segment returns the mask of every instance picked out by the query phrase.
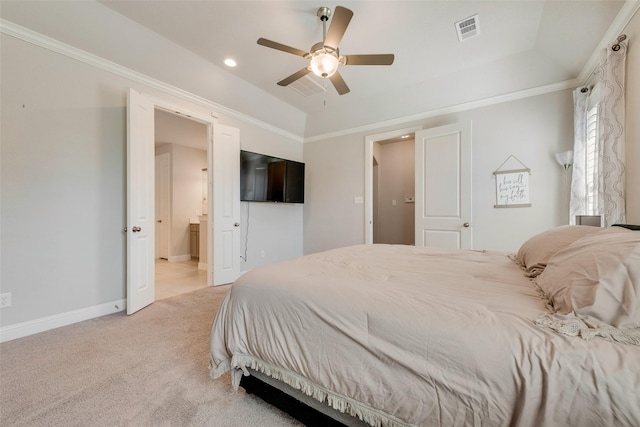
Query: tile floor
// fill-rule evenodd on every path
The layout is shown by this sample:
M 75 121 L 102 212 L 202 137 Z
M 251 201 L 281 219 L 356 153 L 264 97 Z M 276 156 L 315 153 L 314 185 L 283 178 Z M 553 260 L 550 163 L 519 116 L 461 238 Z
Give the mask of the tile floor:
M 169 262 L 163 259 L 156 259 L 155 264 L 155 299 L 158 300 L 203 288 L 207 286 L 207 273 L 203 270 L 198 270 L 198 260 L 193 260 L 182 262 Z

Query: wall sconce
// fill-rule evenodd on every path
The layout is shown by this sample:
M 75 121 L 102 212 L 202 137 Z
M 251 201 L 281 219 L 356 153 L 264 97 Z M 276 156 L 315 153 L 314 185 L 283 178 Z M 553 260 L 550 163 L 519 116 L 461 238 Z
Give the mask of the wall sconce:
M 560 152 L 555 155 L 557 161 L 564 169 L 564 181 L 566 187 L 567 179 L 567 175 L 569 167 L 571 167 L 573 162 L 573 150 L 567 150 L 569 151 Z
M 565 170 L 572 166 L 573 158 L 573 151 L 569 150 L 570 151 L 567 151 L 556 153 L 555 157 L 557 161 L 560 165 L 564 167 Z

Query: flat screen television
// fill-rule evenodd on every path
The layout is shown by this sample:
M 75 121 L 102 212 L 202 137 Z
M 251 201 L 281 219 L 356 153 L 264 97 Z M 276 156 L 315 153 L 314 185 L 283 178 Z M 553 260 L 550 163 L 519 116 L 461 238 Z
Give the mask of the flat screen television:
M 275 202 L 286 203 L 304 203 L 304 190 L 305 168 L 304 163 L 279 158 L 257 153 L 241 150 L 240 155 L 240 183 L 241 201 Z

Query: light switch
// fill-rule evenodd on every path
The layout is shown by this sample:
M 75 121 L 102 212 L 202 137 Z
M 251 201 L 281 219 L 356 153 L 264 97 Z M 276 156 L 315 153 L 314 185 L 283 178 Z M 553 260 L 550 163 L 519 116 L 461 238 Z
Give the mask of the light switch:
M 396 200 L 394 198 L 391 202 L 391 203 L 392 206 L 396 206 L 397 204 Z
M 354 204 L 363 204 L 363 197 L 361 196 L 355 196 L 354 199 Z

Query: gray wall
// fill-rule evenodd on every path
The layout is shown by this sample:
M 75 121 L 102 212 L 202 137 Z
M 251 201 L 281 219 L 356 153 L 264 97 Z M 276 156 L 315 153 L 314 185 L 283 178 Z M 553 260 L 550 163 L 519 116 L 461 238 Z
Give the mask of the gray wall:
M 2 112 L 1 145 L 0 278 L 1 292 L 12 292 L 12 306 L 1 310 L 1 327 L 39 320 L 45 321 L 99 306 L 115 310 L 113 303 L 125 298 L 126 273 L 125 269 L 126 239 L 123 231 L 126 221 L 126 91 L 131 87 L 157 97 L 164 97 L 174 104 L 202 114 L 212 114 L 209 109 L 169 94 L 65 56 L 3 34 L 1 38 L 1 104 Z M 253 265 L 302 255 L 302 207 L 280 207 L 285 214 L 270 212 L 261 225 L 259 208 L 251 213 L 259 217 L 252 224 L 250 242 L 259 241 L 269 258 L 252 258 Z M 240 128 L 241 148 L 302 161 L 302 144 L 253 123 L 218 114 L 219 123 Z M 274 230 L 284 237 L 285 245 L 270 237 Z M 262 238 L 263 231 L 270 238 Z
M 0 100 L 2 112 L 0 174 L 2 203 L 0 207 L 0 291 L 12 293 L 12 306 L 0 311 L 0 322 L 3 327 L 111 303 L 125 298 L 125 191 L 126 92 L 129 86 L 156 96 L 162 95 L 203 114 L 209 110 L 157 89 L 3 34 L 0 40 L 2 47 Z M 563 91 L 492 106 L 405 123 L 398 127 L 420 125 L 426 128 L 464 120 L 473 120 L 473 214 L 475 247 L 514 250 L 528 237 L 543 229 L 568 222 L 562 174 L 552 155 L 572 147 L 571 91 Z M 304 230 L 304 253 L 364 242 L 364 204 L 355 204 L 353 198 L 364 194 L 364 136 L 390 130 L 389 126 L 304 144 L 246 120 L 219 114 L 220 123 L 240 128 L 241 148 L 296 160 L 307 161 L 306 205 L 251 205 L 248 250 L 251 262 L 244 263 L 244 269 L 302 253 L 302 235 Z M 247 105 L 243 112 L 297 134 L 305 127 L 304 115 L 235 80 L 230 86 L 211 76 L 222 71 L 174 45 L 167 46 L 144 29 L 122 25 L 123 19 L 107 10 L 99 16 L 104 34 L 114 29 L 123 45 L 138 39 L 142 54 L 125 57 L 123 50 L 94 53 L 232 108 Z M 636 15 L 625 29 L 630 40 L 627 73 L 627 222 L 640 224 L 640 122 L 634 119 L 640 115 L 640 15 Z M 494 209 L 493 171 L 512 153 L 531 168 L 531 209 Z M 155 67 L 148 54 L 183 57 L 165 67 Z M 61 29 L 75 31 L 76 26 L 68 25 Z M 57 37 L 65 42 L 64 30 Z
M 388 143 L 374 143 L 379 146 L 377 160 L 378 164 L 377 169 L 378 174 L 377 199 L 374 203 L 373 210 L 378 214 L 374 221 L 374 243 L 399 244 L 413 245 L 415 240 L 415 203 L 406 203 L 405 196 L 415 196 L 415 141 L 410 140 Z
M 402 124 L 395 128 L 404 128 L 417 125 L 427 128 L 472 120 L 472 174 L 473 244 L 474 248 L 514 251 L 527 239 L 538 232 L 557 225 L 568 223 L 568 208 L 563 181 L 562 169 L 553 158 L 556 152 L 571 149 L 573 142 L 573 112 L 571 91 L 566 90 Z M 364 195 L 364 171 L 365 137 L 394 129 L 388 127 L 304 144 L 304 151 L 308 172 L 307 190 L 310 202 L 305 204 L 304 225 L 304 251 L 308 253 L 364 242 L 364 204 L 354 204 L 353 197 Z M 512 154 L 531 168 L 530 187 L 532 208 L 496 209 L 493 173 Z

